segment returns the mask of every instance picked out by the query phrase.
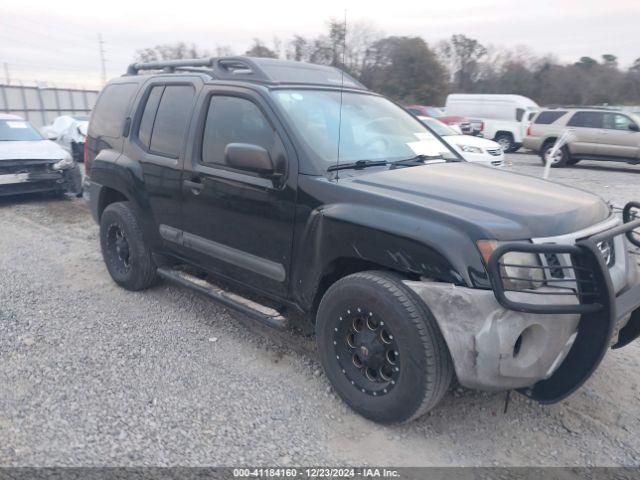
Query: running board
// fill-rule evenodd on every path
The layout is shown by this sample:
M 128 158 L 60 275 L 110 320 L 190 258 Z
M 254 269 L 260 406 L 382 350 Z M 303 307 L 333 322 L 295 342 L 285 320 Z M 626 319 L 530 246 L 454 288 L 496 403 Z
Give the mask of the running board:
M 199 278 L 186 272 L 169 268 L 161 267 L 157 269 L 157 274 L 164 279 L 204 295 L 209 298 L 241 313 L 270 327 L 282 330 L 288 328 L 288 321 L 276 310 L 236 294 L 223 289 L 205 280 Z

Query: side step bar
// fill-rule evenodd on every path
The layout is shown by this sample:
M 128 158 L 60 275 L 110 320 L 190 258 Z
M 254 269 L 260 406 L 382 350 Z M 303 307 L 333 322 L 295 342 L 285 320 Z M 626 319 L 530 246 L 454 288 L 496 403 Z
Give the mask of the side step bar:
M 158 275 L 164 279 L 199 293 L 211 299 L 237 311 L 272 328 L 283 330 L 288 327 L 288 320 L 284 317 L 276 310 L 253 301 L 231 292 L 222 289 L 211 283 L 197 277 L 186 272 L 169 268 L 161 267 L 157 271 Z

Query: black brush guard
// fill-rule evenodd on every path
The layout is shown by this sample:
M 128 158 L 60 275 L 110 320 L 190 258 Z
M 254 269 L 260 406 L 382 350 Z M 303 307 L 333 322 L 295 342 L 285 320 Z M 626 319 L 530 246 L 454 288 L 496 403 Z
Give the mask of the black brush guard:
M 574 245 L 536 244 L 520 242 L 500 245 L 492 254 L 486 265 L 496 299 L 505 308 L 525 313 L 542 314 L 581 314 L 576 338 L 566 358 L 552 376 L 535 384 L 530 388 L 519 390 L 525 395 L 542 403 L 555 403 L 569 396 L 587 380 L 597 368 L 610 345 L 619 320 L 631 313 L 631 317 L 626 326 L 620 330 L 617 343 L 612 348 L 621 348 L 640 336 L 640 284 L 629 288 L 616 297 L 605 260 L 598 245 L 624 234 L 632 245 L 640 248 L 640 237 L 634 230 L 640 228 L 640 220 L 633 209 L 640 209 L 640 202 L 630 202 L 623 210 L 623 224 L 608 230 L 577 241 Z M 547 287 L 543 290 L 510 290 L 505 287 L 505 281 L 522 279 L 507 276 L 505 268 L 511 266 L 503 262 L 504 255 L 510 252 L 522 252 L 543 255 L 570 255 L 572 266 L 544 265 L 516 266 L 520 268 L 542 269 L 545 273 L 562 268 L 563 274 L 568 273 L 568 278 L 555 279 L 550 275 L 545 275 L 544 281 L 538 282 Z M 510 299 L 508 295 L 510 291 L 524 292 L 533 295 L 555 295 L 573 299 L 573 303 L 524 303 Z M 574 283 L 575 288 L 571 289 L 559 284 Z

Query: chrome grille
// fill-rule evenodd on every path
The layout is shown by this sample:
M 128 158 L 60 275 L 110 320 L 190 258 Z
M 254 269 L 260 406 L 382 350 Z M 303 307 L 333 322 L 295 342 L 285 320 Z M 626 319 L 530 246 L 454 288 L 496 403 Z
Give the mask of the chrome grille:
M 503 154 L 503 150 L 499 148 L 497 149 L 487 149 L 487 153 L 494 156 L 499 156 Z
M 613 242 L 610 238 L 609 240 L 605 240 L 596 244 L 604 260 L 607 267 L 611 268 L 615 263 L 615 250 Z

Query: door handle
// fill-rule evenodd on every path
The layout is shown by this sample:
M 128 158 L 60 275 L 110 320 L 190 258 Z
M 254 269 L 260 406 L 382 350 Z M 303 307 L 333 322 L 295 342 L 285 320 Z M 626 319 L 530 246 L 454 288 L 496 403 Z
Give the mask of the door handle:
M 195 178 L 191 180 L 185 180 L 183 181 L 183 185 L 191 190 L 191 192 L 195 195 L 199 195 L 204 188 L 204 185 L 200 179 L 196 177 L 197 178 Z

